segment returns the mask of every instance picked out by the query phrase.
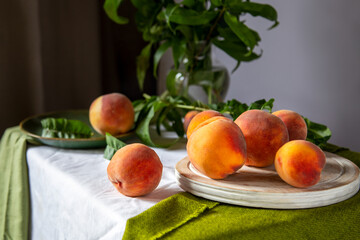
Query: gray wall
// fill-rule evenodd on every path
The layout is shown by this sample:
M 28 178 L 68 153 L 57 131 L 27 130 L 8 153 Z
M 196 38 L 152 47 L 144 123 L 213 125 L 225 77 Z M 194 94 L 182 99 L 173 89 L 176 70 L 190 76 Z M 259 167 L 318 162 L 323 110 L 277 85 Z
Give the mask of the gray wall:
M 360 15 L 358 11 L 360 7 L 360 1 L 356 0 L 337 1 L 333 0 L 321 0 L 313 1 L 309 0 L 297 1 L 293 0 L 283 1 L 265 1 L 277 9 L 280 23 L 278 27 L 270 31 L 266 30 L 272 23 L 262 19 L 247 19 L 247 23 L 261 35 L 260 47 L 263 51 L 262 57 L 258 60 L 247 63 L 242 63 L 238 70 L 231 75 L 231 83 L 226 99 L 235 99 L 248 103 L 263 98 L 275 98 L 274 110 L 283 109 L 290 109 L 296 111 L 314 121 L 325 124 L 331 129 L 333 134 L 330 142 L 342 146 L 348 147 L 356 151 L 360 151 L 360 62 Z M 220 50 L 215 49 L 216 56 L 230 71 L 237 63 Z M 163 70 L 169 66 L 168 62 L 161 66 Z
M 260 45 L 264 55 L 257 61 L 242 64 L 238 70 L 231 76 L 231 85 L 226 98 L 230 99 L 235 98 L 241 101 L 248 102 L 261 98 L 275 98 L 275 109 L 292 109 L 313 120 L 327 125 L 332 131 L 333 135 L 330 141 L 335 144 L 349 147 L 354 150 L 360 151 L 360 54 L 360 1 L 354 0 L 338 1 L 334 0 L 310 1 L 273 1 L 268 2 L 277 9 L 280 23 L 278 27 L 270 31 L 266 31 L 269 23 L 263 20 L 248 21 L 259 33 L 262 38 Z M 216 51 L 218 58 L 227 66 L 231 68 L 236 63 L 220 51 Z

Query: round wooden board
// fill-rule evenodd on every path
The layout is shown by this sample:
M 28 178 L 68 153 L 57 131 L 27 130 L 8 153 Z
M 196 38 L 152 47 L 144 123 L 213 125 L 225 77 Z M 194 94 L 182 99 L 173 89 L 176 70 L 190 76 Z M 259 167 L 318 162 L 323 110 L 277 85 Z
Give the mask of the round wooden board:
M 325 206 L 343 201 L 353 196 L 358 192 L 360 184 L 359 169 L 355 164 L 348 160 L 337 155 L 326 152 L 326 164 L 322 172 L 320 181 L 315 185 L 308 188 L 299 188 L 293 187 L 284 182 L 278 175 L 274 166 L 263 168 L 248 167 L 244 166 L 234 174 L 222 180 L 215 180 L 209 178 L 197 171 L 186 157 L 176 164 L 175 173 L 177 182 L 182 189 L 198 196 L 212 200 L 232 204 L 253 207 L 279 209 L 294 209 L 311 208 Z

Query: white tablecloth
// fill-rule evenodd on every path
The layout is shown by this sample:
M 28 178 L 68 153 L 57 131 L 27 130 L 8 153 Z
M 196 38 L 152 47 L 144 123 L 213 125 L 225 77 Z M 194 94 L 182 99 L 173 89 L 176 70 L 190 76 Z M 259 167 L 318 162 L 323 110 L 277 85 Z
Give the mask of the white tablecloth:
M 124 232 L 127 219 L 137 215 L 164 199 L 176 193 L 183 191 L 175 182 L 174 167 L 177 162 L 186 156 L 185 143 L 179 143 L 168 149 L 162 149 L 154 148 L 163 163 L 163 173 L 161 182 L 155 191 L 143 197 L 133 198 L 124 196 L 116 190 L 107 178 L 107 168 L 109 161 L 103 158 L 104 149 L 82 150 L 63 149 L 46 146 L 30 146 L 27 151 L 27 159 L 29 170 L 29 175 L 31 202 L 31 235 L 33 240 L 64 239 L 121 239 Z

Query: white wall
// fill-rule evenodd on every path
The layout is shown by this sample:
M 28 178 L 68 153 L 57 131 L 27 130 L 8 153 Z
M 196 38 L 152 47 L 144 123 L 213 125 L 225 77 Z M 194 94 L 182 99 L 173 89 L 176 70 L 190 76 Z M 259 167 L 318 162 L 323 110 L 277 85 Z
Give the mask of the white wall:
M 274 110 L 283 109 L 290 109 L 298 112 L 313 121 L 325 124 L 332 130 L 333 135 L 329 142 L 342 146 L 348 147 L 356 151 L 360 151 L 360 16 L 360 1 L 356 0 L 337 1 L 333 0 L 319 0 L 315 1 L 307 0 L 297 1 L 293 0 L 283 1 L 270 0 L 261 2 L 266 2 L 274 6 L 278 13 L 280 23 L 275 29 L 268 31 L 271 22 L 261 19 L 248 18 L 247 23 L 254 29 L 259 32 L 261 38 L 260 47 L 263 51 L 262 57 L 254 62 L 242 63 L 238 70 L 231 75 L 231 83 L 226 99 L 235 99 L 248 103 L 263 98 L 275 98 Z M 231 71 L 237 63 L 220 50 L 215 48 L 216 57 Z M 166 69 L 170 61 L 163 61 L 161 69 Z

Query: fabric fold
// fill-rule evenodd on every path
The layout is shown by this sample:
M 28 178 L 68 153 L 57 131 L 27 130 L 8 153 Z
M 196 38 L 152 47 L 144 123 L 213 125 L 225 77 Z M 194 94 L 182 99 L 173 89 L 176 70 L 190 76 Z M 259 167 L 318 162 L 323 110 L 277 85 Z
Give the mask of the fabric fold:
M 0 239 L 28 239 L 30 211 L 30 198 L 29 193 L 28 170 L 26 160 L 26 151 L 27 141 L 34 143 L 26 134 L 21 131 L 19 127 L 13 127 L 7 129 L 2 136 L 0 144 L 0 224 Z
M 208 210 L 213 208 L 219 203 L 199 198 L 187 193 L 179 193 L 160 202 L 151 208 L 144 212 L 128 220 L 126 229 L 124 234 L 123 239 L 127 240 L 134 239 L 158 239 L 177 228 L 202 214 Z

